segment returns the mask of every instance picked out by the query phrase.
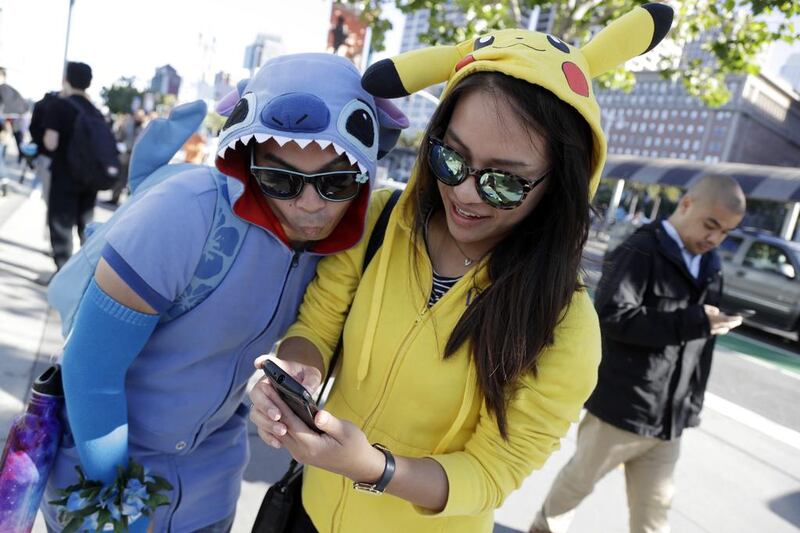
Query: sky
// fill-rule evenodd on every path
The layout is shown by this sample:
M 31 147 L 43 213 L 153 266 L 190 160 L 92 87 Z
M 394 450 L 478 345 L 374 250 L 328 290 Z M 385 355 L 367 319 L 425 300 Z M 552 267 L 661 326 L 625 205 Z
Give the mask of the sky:
M 258 33 L 272 33 L 282 36 L 285 53 L 325 51 L 332 0 L 79 0 L 74 0 L 67 60 L 89 62 L 96 76 L 88 93 L 97 99 L 101 87 L 110 85 L 122 76 L 136 76 L 139 88 L 144 88 L 160 65 L 171 64 L 184 79 L 184 84 L 196 83 L 204 70 L 213 73 L 221 70 L 231 73 L 234 81 L 247 77 L 243 64 L 245 47 L 253 42 Z M 7 81 L 28 98 L 39 99 L 46 90 L 60 89 L 69 5 L 69 0 L 0 0 L 0 64 L 8 69 Z M 781 44 L 772 46 L 762 62 L 764 71 L 776 75 L 789 53 L 800 52 L 800 43 L 791 48 Z M 398 52 L 403 23 L 402 14 L 391 8 L 388 13 L 396 29 L 387 36 L 387 55 Z
M 153 76 L 157 67 L 170 63 L 186 81 L 194 82 L 205 69 L 213 74 L 221 70 L 233 74 L 234 82 L 249 75 L 243 67 L 245 47 L 254 41 L 258 33 L 270 33 L 282 36 L 284 53 L 325 52 L 331 7 L 331 0 L 227 0 L 223 1 L 201 0 L 75 0 L 72 15 L 67 59 L 86 62 L 92 66 L 95 75 L 89 94 L 97 98 L 101 87 L 111 84 L 122 76 L 136 76 L 142 89 Z M 7 81 L 26 97 L 38 99 L 46 90 L 60 89 L 70 0 L 0 0 L 0 64 L 8 69 Z M 397 43 L 395 51 L 399 50 L 399 35 L 392 37 Z

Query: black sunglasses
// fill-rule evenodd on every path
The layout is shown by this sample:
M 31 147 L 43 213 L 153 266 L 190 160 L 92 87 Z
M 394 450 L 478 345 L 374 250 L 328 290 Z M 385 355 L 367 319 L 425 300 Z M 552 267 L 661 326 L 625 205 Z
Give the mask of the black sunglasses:
M 350 201 L 358 195 L 362 181 L 367 182 L 366 175 L 358 170 L 335 171 L 311 174 L 302 173 L 298 171 L 269 167 L 263 167 L 255 165 L 253 151 L 251 151 L 251 158 L 250 171 L 263 194 L 273 199 L 286 200 L 296 198 L 301 194 L 305 183 L 312 184 L 321 198 L 328 201 L 337 202 Z
M 430 146 L 428 162 L 432 172 L 439 181 L 449 186 L 456 186 L 465 181 L 468 176 L 475 176 L 476 189 L 480 197 L 489 205 L 498 209 L 512 209 L 518 207 L 524 200 L 527 194 L 545 179 L 548 173 L 532 181 L 505 171 L 490 168 L 482 169 L 476 169 L 468 166 L 464 157 L 458 152 L 433 136 L 428 136 Z

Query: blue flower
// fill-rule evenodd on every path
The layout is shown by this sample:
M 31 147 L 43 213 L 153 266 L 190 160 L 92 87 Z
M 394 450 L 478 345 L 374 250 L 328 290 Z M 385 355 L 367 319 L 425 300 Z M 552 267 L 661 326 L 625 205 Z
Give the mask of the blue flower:
M 122 495 L 122 514 L 129 516 L 133 516 L 139 514 L 145 506 L 144 500 L 147 498 L 147 488 L 138 479 L 134 478 L 128 481 Z
M 116 502 L 119 492 L 117 485 L 109 485 L 103 488 L 99 495 L 99 503 L 101 507 L 107 509 L 114 520 L 118 522 L 121 518 L 121 514 L 120 509 Z
M 151 476 L 149 468 L 146 466 L 143 467 L 144 473 L 144 482 L 147 483 L 154 483 L 155 481 L 154 477 Z
M 73 512 L 78 511 L 86 507 L 89 502 L 88 498 L 81 497 L 79 492 L 72 492 L 69 496 L 66 505 L 66 510 L 69 512 Z
M 95 532 L 98 528 L 98 511 L 92 514 L 85 517 L 81 526 L 81 530 L 86 531 L 90 531 Z

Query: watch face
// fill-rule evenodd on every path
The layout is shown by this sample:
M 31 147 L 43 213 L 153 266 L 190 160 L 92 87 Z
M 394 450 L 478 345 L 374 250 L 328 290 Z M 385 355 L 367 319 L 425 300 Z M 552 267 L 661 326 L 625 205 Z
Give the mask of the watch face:
M 375 484 L 355 482 L 353 484 L 353 489 L 371 494 L 376 494 L 374 495 L 382 494 L 382 491 L 377 490 Z

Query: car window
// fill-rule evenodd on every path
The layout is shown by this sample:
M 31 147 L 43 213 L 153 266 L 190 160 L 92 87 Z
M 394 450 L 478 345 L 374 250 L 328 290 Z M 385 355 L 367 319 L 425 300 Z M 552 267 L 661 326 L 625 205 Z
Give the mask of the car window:
M 795 278 L 797 274 L 793 265 L 786 252 L 782 249 L 776 246 L 763 242 L 754 242 L 747 252 L 744 260 L 744 264 L 749 267 L 764 271 L 782 275 L 791 278 Z
M 720 256 L 724 259 L 728 260 L 732 259 L 738 250 L 744 238 L 736 236 L 730 235 L 724 240 L 723 240 L 718 249 Z

